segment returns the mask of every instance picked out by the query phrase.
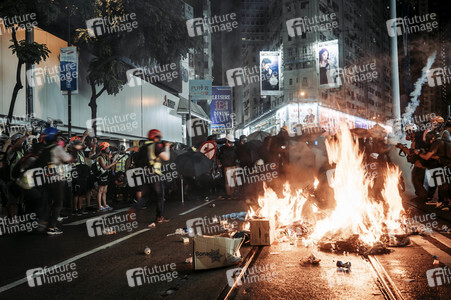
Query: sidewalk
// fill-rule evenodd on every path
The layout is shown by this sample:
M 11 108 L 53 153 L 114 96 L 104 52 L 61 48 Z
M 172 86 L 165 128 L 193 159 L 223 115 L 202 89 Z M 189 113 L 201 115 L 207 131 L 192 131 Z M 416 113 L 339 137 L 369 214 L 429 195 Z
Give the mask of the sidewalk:
M 441 211 L 443 210 L 437 208 L 433 205 L 426 205 L 424 200 L 421 199 L 417 197 L 416 198 L 410 199 L 411 200 L 406 202 L 410 204 L 411 204 L 421 210 L 430 213 L 434 213 L 438 216 L 437 217 L 448 222 L 451 222 L 451 211 Z

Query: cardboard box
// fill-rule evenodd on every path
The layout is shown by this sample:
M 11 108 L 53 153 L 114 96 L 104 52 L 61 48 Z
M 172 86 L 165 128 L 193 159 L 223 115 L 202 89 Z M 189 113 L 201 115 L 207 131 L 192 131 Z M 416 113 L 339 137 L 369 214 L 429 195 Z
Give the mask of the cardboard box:
M 240 261 L 242 259 L 238 249 L 240 247 L 242 240 L 241 238 L 235 239 L 216 236 L 204 236 L 196 235 L 193 240 L 193 266 L 195 270 L 209 269 L 222 267 L 232 265 Z
M 250 245 L 255 246 L 270 245 L 273 243 L 275 236 L 275 231 L 274 220 L 264 219 L 253 219 L 249 221 L 250 223 Z

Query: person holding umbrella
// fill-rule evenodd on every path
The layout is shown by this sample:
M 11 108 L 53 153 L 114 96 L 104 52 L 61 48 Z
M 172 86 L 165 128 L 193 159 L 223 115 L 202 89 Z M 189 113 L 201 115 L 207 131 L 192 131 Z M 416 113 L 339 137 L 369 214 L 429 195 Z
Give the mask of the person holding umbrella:
M 170 147 L 171 143 L 167 142 L 161 142 L 162 134 L 158 129 L 151 129 L 148 134 L 148 140 L 140 148 L 135 163 L 137 167 L 150 168 L 152 173 L 162 176 L 161 163 L 163 161 L 169 161 L 170 157 Z M 152 190 L 154 191 L 157 196 L 156 219 L 156 223 L 163 223 L 171 221 L 163 216 L 164 206 L 164 187 L 163 182 L 159 180 L 154 180 L 156 181 L 144 185 L 143 197 L 128 211 L 128 215 L 135 212 L 140 209 L 149 201 Z

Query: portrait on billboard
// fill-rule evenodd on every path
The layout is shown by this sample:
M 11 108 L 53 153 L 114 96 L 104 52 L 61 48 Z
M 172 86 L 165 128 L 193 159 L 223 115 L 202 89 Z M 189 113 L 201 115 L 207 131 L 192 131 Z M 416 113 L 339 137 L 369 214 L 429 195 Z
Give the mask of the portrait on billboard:
M 260 52 L 260 65 L 261 87 L 261 95 L 276 95 L 280 94 L 280 52 L 270 51 L 272 52 Z
M 338 39 L 333 41 L 325 42 L 318 44 L 318 56 L 319 78 L 319 88 L 335 88 L 339 86 L 338 77 L 339 58 L 338 47 Z

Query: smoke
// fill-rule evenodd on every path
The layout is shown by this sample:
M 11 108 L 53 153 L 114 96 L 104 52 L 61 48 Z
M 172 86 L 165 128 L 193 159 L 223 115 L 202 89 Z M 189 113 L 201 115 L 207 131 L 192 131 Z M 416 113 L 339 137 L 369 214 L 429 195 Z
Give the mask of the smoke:
M 428 59 L 425 67 L 423 67 L 421 76 L 416 82 L 414 85 L 414 90 L 410 93 L 411 100 L 407 106 L 405 110 L 405 112 L 402 116 L 403 120 L 410 120 L 412 117 L 416 109 L 419 105 L 421 101 L 417 98 L 421 95 L 422 86 L 427 80 L 427 74 L 429 70 L 434 62 L 436 58 L 436 50 Z

